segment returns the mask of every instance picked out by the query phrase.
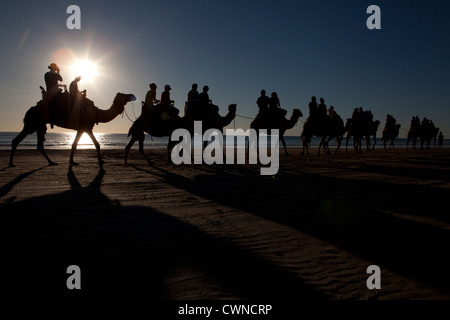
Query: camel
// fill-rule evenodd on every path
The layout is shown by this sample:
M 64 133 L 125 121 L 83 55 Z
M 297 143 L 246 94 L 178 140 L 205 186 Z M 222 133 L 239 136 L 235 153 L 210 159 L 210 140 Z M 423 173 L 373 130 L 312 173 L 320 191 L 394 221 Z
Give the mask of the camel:
M 145 156 L 144 148 L 145 133 L 155 137 L 160 137 L 171 136 L 173 131 L 179 128 L 187 129 L 193 136 L 194 126 L 194 119 L 189 116 L 180 117 L 177 115 L 173 115 L 167 120 L 161 118 L 160 111 L 155 111 L 145 112 L 144 102 L 142 102 L 142 109 L 143 111 L 139 117 L 132 125 L 129 130 L 128 134 L 131 138 L 130 141 L 125 148 L 125 165 L 129 164 L 127 160 L 128 159 L 129 151 L 137 140 L 139 143 L 139 151 L 145 159 L 149 159 Z M 223 128 L 230 124 L 236 115 L 236 104 L 230 104 L 228 107 L 228 113 L 224 116 L 216 115 L 218 117 L 202 121 L 202 128 L 203 132 L 209 129 L 214 128 L 223 132 Z M 169 139 L 167 147 L 168 155 L 168 162 L 171 162 L 171 151 L 176 142 Z
M 45 99 L 38 102 L 36 106 L 31 107 L 26 113 L 24 119 L 24 127 L 17 137 L 13 139 L 9 163 L 10 168 L 15 166 L 13 162 L 15 151 L 20 142 L 28 135 L 37 132 L 37 148 L 47 161 L 50 166 L 58 164 L 50 160 L 44 148 L 45 135 L 47 131 L 47 123 L 64 128 L 76 130 L 77 133 L 72 146 L 70 157 L 70 165 L 78 165 L 73 159 L 78 142 L 83 133 L 87 133 L 93 142 L 97 152 L 97 156 L 100 167 L 105 163 L 102 159 L 100 153 L 100 146 L 95 137 L 92 130 L 96 123 L 105 123 L 111 121 L 124 111 L 124 107 L 128 102 L 136 99 L 134 95 L 130 94 L 117 93 L 112 105 L 109 110 L 102 110 L 97 108 L 92 101 L 86 98 L 76 99 L 72 105 L 71 101 L 72 99 L 69 93 L 65 92 L 54 96 L 51 100 Z
M 401 126 L 400 124 L 397 124 L 391 127 L 385 127 L 382 134 L 383 144 L 385 151 L 387 151 L 386 144 L 386 142 L 390 140 L 391 142 L 389 146 L 389 150 L 392 148 L 395 152 L 394 141 L 398 136 L 399 134 L 399 130 Z
M 378 130 L 380 122 L 379 120 L 367 122 L 362 122 L 358 125 L 353 126 L 354 120 L 350 119 L 347 119 L 346 127 L 348 126 L 349 129 L 347 133 L 346 140 L 346 152 L 348 152 L 348 144 L 349 140 L 353 135 L 354 141 L 354 146 L 355 150 L 361 152 L 362 150 L 362 138 L 365 137 L 366 141 L 366 151 L 374 150 L 376 143 L 376 133 Z M 371 144 L 370 139 L 373 135 L 374 141 L 373 147 Z
M 259 130 L 266 129 L 266 130 L 277 129 L 279 130 L 279 138 L 283 145 L 285 152 L 286 157 L 290 156 L 289 155 L 287 149 L 286 143 L 284 139 L 284 135 L 287 129 L 291 129 L 295 126 L 299 119 L 299 118 L 303 116 L 302 112 L 298 109 L 293 109 L 293 111 L 290 119 L 285 118 L 285 114 L 281 114 L 287 112 L 283 109 L 279 109 L 280 113 L 277 117 L 272 117 L 267 115 L 264 117 L 259 115 L 250 123 L 250 128 L 255 130 L 258 138 L 259 136 Z
M 425 143 L 425 147 L 427 150 L 430 149 L 431 141 L 431 139 L 434 139 L 434 147 L 436 147 L 436 139 L 440 129 L 434 126 L 432 122 L 424 126 L 423 124 L 421 125 L 420 136 L 420 149 L 423 150 Z
M 321 147 L 323 146 L 325 152 L 327 152 L 326 138 L 328 137 L 330 131 L 331 123 L 331 118 L 327 116 L 312 116 L 307 119 L 303 126 L 303 130 L 300 136 L 300 140 L 302 141 L 303 145 L 302 155 L 306 154 L 309 155 L 309 145 L 313 136 L 321 137 L 321 139 L 318 150 L 317 155 L 319 155 Z
M 417 144 L 417 139 L 420 138 L 420 134 L 421 130 L 420 126 L 413 126 L 411 125 L 407 134 L 407 152 L 409 149 L 409 144 L 411 140 L 412 142 L 412 147 L 415 152 Z
M 357 152 L 361 152 L 362 150 L 362 139 L 366 130 L 365 126 L 363 125 L 361 121 L 356 121 L 353 119 L 349 118 L 350 119 L 347 119 L 346 127 L 348 124 L 348 129 L 346 137 L 346 154 L 348 151 L 348 143 L 351 137 L 353 137 L 354 145 L 354 147 Z
M 350 126 L 348 120 L 345 126 L 342 119 L 340 116 L 336 115 L 331 121 L 331 125 L 325 145 L 326 145 L 326 150 L 330 153 L 328 146 L 330 141 L 334 138 L 336 138 L 337 148 L 334 153 L 340 153 L 340 149 L 342 140 L 344 135 L 348 130 Z
M 366 136 L 366 151 L 375 150 L 376 140 L 376 134 L 378 130 L 380 123 L 379 119 L 375 121 L 373 121 L 369 122 L 367 129 Z M 371 149 L 371 144 L 370 139 L 373 135 L 373 140 L 374 142 L 372 147 Z

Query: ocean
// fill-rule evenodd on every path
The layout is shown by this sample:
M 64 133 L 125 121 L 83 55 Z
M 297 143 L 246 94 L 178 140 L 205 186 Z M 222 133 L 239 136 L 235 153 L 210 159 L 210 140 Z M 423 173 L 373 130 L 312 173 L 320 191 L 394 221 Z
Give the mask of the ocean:
M 125 148 L 130 139 L 125 133 L 94 133 L 102 149 L 116 149 Z M 46 135 L 45 148 L 50 149 L 70 149 L 76 132 L 59 133 L 49 132 Z M 17 136 L 18 132 L 0 132 L 0 150 L 6 150 L 10 149 L 12 140 Z M 162 147 L 166 147 L 169 137 L 153 137 L 146 135 L 144 146 L 149 147 L 153 146 Z M 18 149 L 35 149 L 37 144 L 37 138 L 35 133 L 26 137 L 19 146 Z M 94 145 L 88 136 L 85 133 L 80 140 L 78 147 L 80 149 L 94 149 Z M 285 140 L 288 147 L 303 147 L 299 136 L 286 136 Z M 395 139 L 395 148 L 406 148 L 406 139 L 402 138 Z M 318 147 L 320 139 L 315 136 L 310 143 L 312 148 Z M 378 137 L 376 148 L 383 148 L 382 141 Z M 450 140 L 445 138 L 443 146 L 450 147 Z M 336 146 L 335 138 L 330 144 L 330 149 Z M 353 140 L 349 140 L 349 148 L 353 146 Z M 345 149 L 345 137 L 343 140 L 343 146 Z M 137 147 L 137 141 L 134 146 Z M 243 145 L 237 145 L 241 147 Z

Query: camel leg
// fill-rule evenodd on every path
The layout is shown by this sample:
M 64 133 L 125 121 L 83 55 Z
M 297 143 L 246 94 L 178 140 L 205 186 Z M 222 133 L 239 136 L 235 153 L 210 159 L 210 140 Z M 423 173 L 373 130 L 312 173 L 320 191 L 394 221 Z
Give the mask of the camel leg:
M 99 165 L 101 168 L 105 163 L 105 162 L 102 158 L 100 152 L 100 145 L 96 139 L 92 131 L 93 130 L 88 130 L 90 131 L 86 131 L 86 132 L 91 139 L 94 144 L 95 148 L 96 148 Z
M 54 162 L 50 160 L 50 159 L 46 153 L 44 146 L 45 136 L 46 130 L 44 131 L 38 131 L 37 134 L 37 148 L 40 153 L 45 157 L 48 162 L 48 165 L 51 166 L 57 165 L 58 164 Z
M 15 167 L 13 160 L 16 148 L 20 143 L 28 134 L 25 130 L 22 130 L 12 141 L 11 152 L 10 154 L 9 167 Z
M 308 137 L 303 140 L 304 146 L 304 147 L 306 150 L 306 155 L 309 156 L 310 156 L 309 149 L 310 141 L 311 141 L 310 139 L 312 138 Z
M 325 142 L 324 147 L 324 153 L 329 154 L 330 154 L 329 148 L 329 144 L 328 146 L 330 140 L 333 138 L 331 136 L 330 139 L 326 139 L 325 137 L 324 144 Z
M 323 144 L 324 146 L 324 139 L 322 138 L 319 144 L 319 146 L 317 154 L 319 157 L 320 153 L 320 151 Z M 325 150 L 325 145 L 324 148 Z
M 305 153 L 305 144 L 304 137 L 301 133 L 300 139 L 302 143 L 302 151 L 301 155 L 303 156 Z
M 129 153 L 129 152 L 131 148 L 137 140 L 133 135 L 130 141 L 125 148 L 125 165 L 127 165 L 127 160 Z
M 280 139 L 283 145 L 285 152 L 286 157 L 289 157 L 288 151 L 287 150 L 286 143 L 283 136 L 281 136 Z
M 140 154 L 144 156 L 145 159 L 146 155 L 145 157 L 144 146 L 144 139 L 139 139 L 138 142 L 139 146 L 139 150 L 138 148 Z
M 303 147 L 301 155 L 305 155 L 305 150 L 306 152 L 306 154 L 309 155 L 308 145 L 308 141 L 306 137 L 302 135 L 301 135 L 302 147 Z
M 340 149 L 343 136 L 338 136 L 336 139 L 337 145 L 337 149 L 336 147 L 335 153 L 339 153 L 341 152 Z
M 327 154 L 330 154 L 329 145 L 329 143 L 332 139 L 332 137 L 328 137 L 328 139 L 326 141 L 327 151 L 326 149 Z
M 71 166 L 75 165 L 75 166 L 80 164 L 75 162 L 74 163 L 73 159 L 75 151 L 77 147 L 77 145 L 83 133 L 82 131 L 78 131 L 72 145 L 71 151 L 70 158 L 69 162 Z
M 346 137 L 346 143 L 345 152 L 348 153 L 348 145 L 350 136 L 348 134 Z

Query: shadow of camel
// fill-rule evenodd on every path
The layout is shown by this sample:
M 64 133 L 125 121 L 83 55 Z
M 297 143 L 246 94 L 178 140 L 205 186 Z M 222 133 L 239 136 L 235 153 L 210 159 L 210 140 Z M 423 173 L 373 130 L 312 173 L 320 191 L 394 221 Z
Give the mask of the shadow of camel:
M 20 174 L 19 176 L 8 183 L 1 187 L 0 188 L 0 197 L 2 197 L 8 193 L 14 186 L 21 182 L 21 181 L 34 173 L 39 171 L 45 168 L 47 166 L 45 166 L 31 171 Z
M 445 258 L 446 246 L 450 241 L 450 233 L 445 224 L 450 222 L 450 217 L 446 209 L 447 205 L 448 189 L 434 187 L 423 185 L 400 185 L 396 183 L 339 178 L 309 173 L 308 167 L 304 169 L 304 173 L 286 173 L 281 171 L 275 179 L 259 176 L 258 171 L 234 166 L 210 166 L 205 170 L 203 165 L 198 167 L 199 173 L 189 179 L 151 164 L 149 169 L 133 166 L 137 170 L 158 177 L 174 187 L 221 205 L 249 213 L 274 222 L 289 226 L 339 247 L 359 257 L 373 262 L 382 268 L 425 284 L 441 292 L 446 295 L 450 294 L 450 261 Z M 372 172 L 393 173 L 382 165 L 365 168 Z M 437 177 L 437 172 L 421 173 L 430 178 Z M 411 175 L 412 170 L 400 170 L 400 175 Z M 242 173 L 246 170 L 253 171 L 253 174 Z
M 123 206 L 101 192 L 102 181 L 106 173 L 102 168 L 89 185 L 84 187 L 79 182 L 73 170 L 69 167 L 67 178 L 71 186 L 70 190 L 50 195 L 35 197 L 16 202 L 1 203 L 2 221 L 0 229 L 2 236 L 2 257 L 1 272 L 3 277 L 2 288 L 11 297 L 33 296 L 46 299 L 85 298 L 122 298 L 129 299 L 141 297 L 157 299 L 165 299 L 183 295 L 178 292 L 171 292 L 166 284 L 169 279 L 177 279 L 179 270 L 195 270 L 209 280 L 210 291 L 217 290 L 217 296 L 204 296 L 202 287 L 196 288 L 193 298 L 204 299 L 234 297 L 253 299 L 279 299 L 283 298 L 324 299 L 329 298 L 315 290 L 313 285 L 306 284 L 289 272 L 259 257 L 228 241 L 213 237 L 184 222 L 148 207 L 138 206 Z M 67 290 L 66 285 L 67 275 L 66 270 L 69 265 L 78 265 L 81 270 L 81 290 Z M 20 182 L 20 177 L 2 187 L 6 194 L 10 185 Z

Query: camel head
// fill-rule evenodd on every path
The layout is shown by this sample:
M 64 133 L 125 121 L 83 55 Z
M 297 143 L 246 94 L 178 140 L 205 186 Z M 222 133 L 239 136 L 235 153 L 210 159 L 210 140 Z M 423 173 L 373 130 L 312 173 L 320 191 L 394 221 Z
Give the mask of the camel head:
M 301 111 L 299 110 L 301 109 L 293 109 L 293 113 L 292 116 L 298 118 L 303 117 L 303 115 Z
M 228 111 L 231 112 L 236 113 L 237 105 L 238 104 L 230 104 L 228 107 Z
M 344 128 L 345 132 L 347 132 L 350 128 L 352 123 L 352 119 L 351 118 L 347 118 L 346 121 Z
M 373 124 L 373 128 L 377 130 L 380 124 L 380 122 L 381 121 L 377 120 L 373 122 L 374 126 Z
M 292 115 L 290 119 L 288 121 L 285 117 L 282 121 L 282 125 L 284 128 L 285 129 L 291 129 L 295 126 L 298 121 L 299 118 L 303 115 L 301 111 L 298 109 L 294 109 L 292 113 Z
M 114 97 L 113 105 L 117 110 L 118 114 L 120 114 L 124 111 L 124 107 L 128 102 L 137 100 L 136 99 L 136 97 L 132 94 L 124 94 L 119 92 L 120 93 L 117 93 L 115 99 Z

